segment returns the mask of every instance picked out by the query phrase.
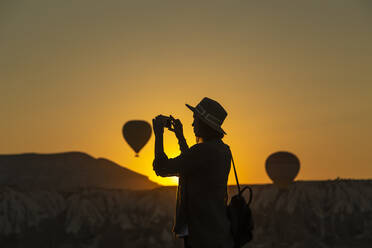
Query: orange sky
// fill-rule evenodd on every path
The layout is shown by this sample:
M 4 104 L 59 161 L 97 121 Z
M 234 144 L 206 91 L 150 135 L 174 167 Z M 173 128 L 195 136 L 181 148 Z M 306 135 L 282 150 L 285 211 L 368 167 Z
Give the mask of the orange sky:
M 279 150 L 291 151 L 298 156 L 302 164 L 298 179 L 371 178 L 372 102 L 372 4 L 364 0 L 260 1 L 190 1 L 183 3 L 172 1 L 50 1 L 46 0 L 16 1 L 9 0 L 0 2 L 0 109 L 2 114 L 0 148 L 1 154 L 31 152 L 50 153 L 76 150 L 85 152 L 95 157 L 105 157 L 163 184 L 175 184 L 178 180 L 157 177 L 152 170 L 154 136 L 149 141 L 138 159 L 121 137 L 121 127 L 129 119 L 143 119 L 149 121 L 158 114 L 173 115 L 183 121 L 187 142 L 192 146 L 195 142 L 191 127 L 192 114 L 183 104 L 195 105 L 205 96 L 215 99 L 225 107 L 229 114 L 223 126 L 228 134 L 223 140 L 231 146 L 241 183 L 269 183 L 264 168 L 264 162 L 268 155 Z M 165 133 L 166 153 L 171 157 L 179 154 L 177 140 L 171 134 Z M 236 183 L 231 172 L 229 184 Z

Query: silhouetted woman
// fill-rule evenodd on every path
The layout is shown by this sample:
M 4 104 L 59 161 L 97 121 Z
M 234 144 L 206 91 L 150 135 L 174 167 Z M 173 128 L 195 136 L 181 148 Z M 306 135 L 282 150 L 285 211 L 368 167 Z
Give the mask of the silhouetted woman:
M 155 136 L 155 158 L 153 164 L 154 170 L 158 176 L 166 177 L 175 176 L 179 176 L 179 183 L 177 193 L 176 211 L 173 231 L 177 237 L 184 238 L 185 247 L 198 248 L 233 248 L 233 239 L 230 229 L 230 223 L 226 214 L 227 198 L 227 182 L 231 164 L 231 153 L 228 145 L 224 144 L 222 140 L 225 133 L 221 126 L 227 115 L 227 113 L 219 103 L 209 98 L 204 98 L 195 108 L 187 104 L 185 105 L 193 111 L 194 120 L 192 124 L 197 141 L 197 144 L 189 148 L 184 137 L 182 125 L 180 121 L 172 118 L 174 128 L 170 130 L 175 132 L 177 138 L 180 146 L 181 154 L 175 158 L 169 159 L 164 152 L 163 145 L 163 136 L 164 128 L 163 119 L 158 115 L 153 121 L 153 125 Z

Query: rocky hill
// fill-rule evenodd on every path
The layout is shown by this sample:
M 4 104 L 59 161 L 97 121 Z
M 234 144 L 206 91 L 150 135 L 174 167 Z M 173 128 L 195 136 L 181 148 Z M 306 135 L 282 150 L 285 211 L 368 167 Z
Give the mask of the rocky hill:
M 109 160 L 102 158 L 96 159 L 87 154 L 79 152 L 65 152 L 67 153 L 47 154 L 38 154 L 34 153 L 11 155 L 0 155 L 0 185 L 5 185 L 27 189 L 51 189 L 60 190 L 77 188 L 82 187 L 92 187 L 130 189 L 150 189 L 160 186 L 151 181 L 145 176 L 125 168 Z
M 20 190 L 9 187 L 0 187 L 0 247 L 101 247 L 119 248 L 144 247 L 183 247 L 182 242 L 173 238 L 171 231 L 174 211 L 176 187 L 161 187 L 150 190 L 137 191 L 129 190 L 112 190 L 97 188 L 89 188 L 67 191 L 41 190 Z M 292 248 L 303 247 L 307 248 L 328 247 L 369 247 L 372 242 L 372 180 L 332 180 L 334 181 L 296 182 L 287 191 L 279 190 L 272 185 L 252 185 L 254 197 L 251 205 L 255 222 L 254 239 L 247 247 L 288 247 Z M 229 197 L 236 193 L 236 187 L 229 187 Z

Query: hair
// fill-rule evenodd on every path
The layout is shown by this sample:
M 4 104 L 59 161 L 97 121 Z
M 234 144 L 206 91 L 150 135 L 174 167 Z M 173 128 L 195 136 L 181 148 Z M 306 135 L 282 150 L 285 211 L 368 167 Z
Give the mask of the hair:
M 203 140 L 208 141 L 206 140 L 217 139 L 222 139 L 224 136 L 224 134 L 219 132 L 208 125 L 204 122 L 203 121 L 199 121 L 200 126 L 200 130 L 201 134 L 200 135 Z

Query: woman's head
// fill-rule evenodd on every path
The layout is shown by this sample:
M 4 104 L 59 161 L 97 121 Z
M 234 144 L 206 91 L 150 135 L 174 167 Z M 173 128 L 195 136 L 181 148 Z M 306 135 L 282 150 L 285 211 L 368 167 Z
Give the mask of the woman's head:
M 194 120 L 192 124 L 194 131 L 195 136 L 203 139 L 203 141 L 207 141 L 213 139 L 222 139 L 224 136 L 224 134 L 219 132 L 216 130 L 212 128 L 204 122 L 194 113 L 193 118 L 194 116 Z

